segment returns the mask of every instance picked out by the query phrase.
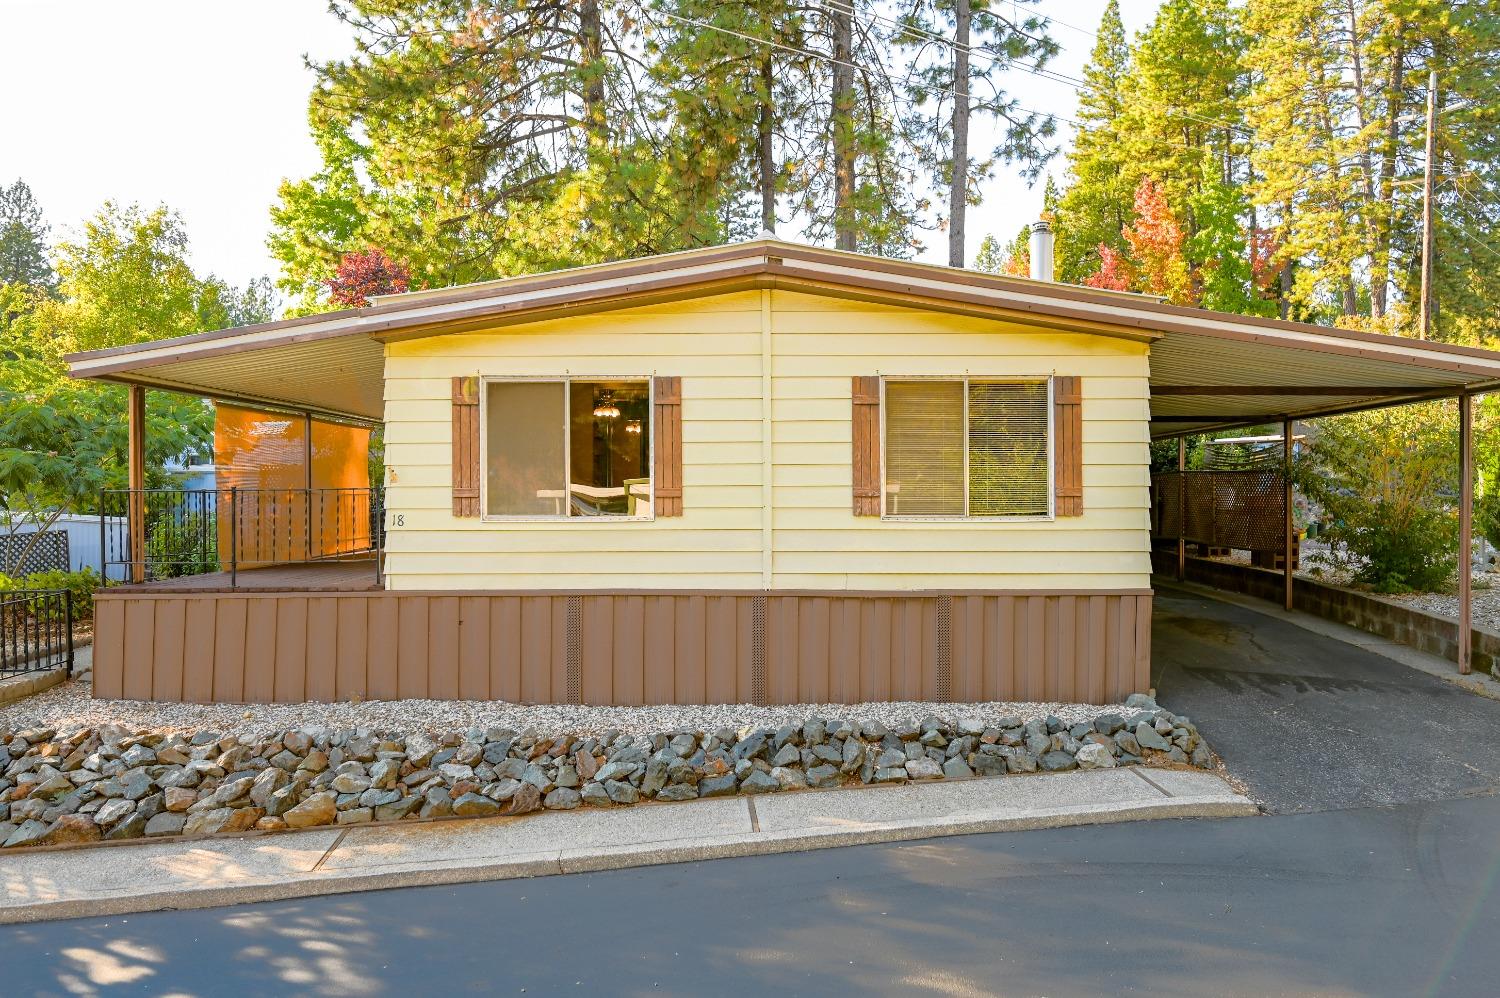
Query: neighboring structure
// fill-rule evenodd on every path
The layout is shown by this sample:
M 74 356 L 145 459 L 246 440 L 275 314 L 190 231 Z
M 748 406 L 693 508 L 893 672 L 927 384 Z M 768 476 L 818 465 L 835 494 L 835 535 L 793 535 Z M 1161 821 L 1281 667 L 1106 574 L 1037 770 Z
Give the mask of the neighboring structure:
M 73 374 L 196 393 L 226 401 L 384 426 L 384 572 L 340 559 L 154 582 L 144 494 L 136 493 L 130 561 L 138 583 L 99 595 L 95 679 L 98 694 L 197 700 L 279 700 L 459 696 L 590 703 L 1017 699 L 1111 701 L 1150 685 L 1149 437 L 1450 393 L 1500 380 L 1500 354 L 1170 307 L 1154 299 L 763 241 L 381 299 L 373 307 L 74 356 Z

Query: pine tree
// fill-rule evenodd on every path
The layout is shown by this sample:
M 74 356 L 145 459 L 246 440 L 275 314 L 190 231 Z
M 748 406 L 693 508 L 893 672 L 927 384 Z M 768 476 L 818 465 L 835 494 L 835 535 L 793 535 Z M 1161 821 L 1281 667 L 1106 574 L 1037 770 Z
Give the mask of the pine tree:
M 1054 215 L 1056 277 L 1063 282 L 1080 283 L 1100 266 L 1099 246 L 1106 246 L 1120 253 L 1124 250 L 1122 232 L 1132 216 L 1133 185 L 1126 176 L 1121 128 L 1125 106 L 1124 81 L 1130 69 L 1130 50 L 1121 18 L 1118 0 L 1109 0 L 1102 16 L 1096 43 L 1084 72 L 1086 86 L 1079 91 L 1078 127 L 1069 157 L 1068 188 L 1057 200 Z
M 947 194 L 948 257 L 950 266 L 964 266 L 967 207 L 979 203 L 979 186 L 993 175 L 997 163 L 1019 166 L 1023 178 L 1034 180 L 1054 151 L 1048 142 L 1055 133 L 1054 118 L 1023 109 L 1018 100 L 997 86 L 998 77 L 1015 64 L 1039 68 L 1059 51 L 1042 16 L 1032 15 L 1017 23 L 1009 10 L 986 0 L 908 0 L 892 38 L 908 54 L 912 110 L 923 162 Z M 971 120 L 975 113 L 1000 123 L 1001 137 L 995 148 L 980 152 L 971 148 Z
M 719 239 L 713 192 L 675 183 L 652 115 L 656 106 L 638 53 L 640 8 L 549 2 L 519 5 L 492 0 L 435 0 L 391 3 L 384 0 L 335 0 L 335 11 L 356 33 L 354 57 L 321 65 L 308 114 L 325 163 L 309 180 L 284 184 L 273 217 L 272 251 L 284 262 L 285 285 L 311 307 L 344 253 L 377 244 L 408 263 L 421 283 L 440 286 L 510 273 L 669 250 Z
M 29 187 L 23 180 L 18 179 L 8 187 L 0 187 L 0 285 L 19 284 L 46 291 L 55 286 L 55 276 L 47 255 L 47 236 L 50 228 L 44 223 L 42 211 Z
M 701 199 L 718 201 L 723 236 L 740 240 L 778 227 L 777 202 L 786 183 L 794 135 L 812 127 L 813 56 L 798 54 L 807 44 L 801 11 L 786 0 L 753 0 L 748 4 L 729 0 L 668 0 L 657 7 L 660 20 L 650 36 L 651 80 L 662 89 L 662 112 L 672 163 L 669 171 L 684 188 L 699 188 Z

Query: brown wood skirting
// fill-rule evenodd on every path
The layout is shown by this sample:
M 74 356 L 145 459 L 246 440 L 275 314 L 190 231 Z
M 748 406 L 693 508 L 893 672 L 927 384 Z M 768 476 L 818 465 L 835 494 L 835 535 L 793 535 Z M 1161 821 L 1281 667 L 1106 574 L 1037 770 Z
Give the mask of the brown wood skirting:
M 1150 685 L 1150 592 L 1064 593 L 613 593 L 143 593 L 115 590 L 96 600 L 94 691 L 97 697 L 199 702 L 286 702 L 416 698 L 600 704 L 849 702 L 902 700 L 1115 702 Z

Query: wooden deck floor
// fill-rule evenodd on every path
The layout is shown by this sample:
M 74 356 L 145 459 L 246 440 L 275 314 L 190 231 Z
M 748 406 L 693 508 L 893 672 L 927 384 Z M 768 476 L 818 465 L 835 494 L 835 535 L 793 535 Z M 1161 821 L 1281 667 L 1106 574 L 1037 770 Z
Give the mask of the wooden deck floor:
M 141 592 L 228 592 L 232 591 L 287 592 L 329 591 L 342 592 L 379 590 L 384 587 L 376 580 L 375 563 L 371 558 L 273 566 L 240 570 L 232 586 L 230 572 L 221 572 L 175 578 L 112 588 Z

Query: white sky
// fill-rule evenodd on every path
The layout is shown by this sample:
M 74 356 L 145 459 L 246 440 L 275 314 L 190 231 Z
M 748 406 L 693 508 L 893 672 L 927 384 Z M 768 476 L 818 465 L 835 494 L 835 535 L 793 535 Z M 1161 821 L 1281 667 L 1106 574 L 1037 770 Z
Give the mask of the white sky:
M 282 178 L 308 176 L 320 163 L 306 125 L 306 100 L 314 79 L 303 61 L 343 57 L 351 48 L 349 31 L 328 14 L 322 0 L 108 2 L 100 0 L 0 0 L 0 94 L 8 95 L 0 119 L 0 184 L 22 177 L 33 188 L 57 237 L 67 235 L 107 199 L 152 206 L 163 202 L 185 217 L 195 267 L 239 285 L 260 274 L 276 275 L 277 265 L 265 247 L 270 208 Z M 1041 183 L 1030 189 L 1012 172 L 1004 170 L 982 188 L 983 204 L 971 213 L 968 229 L 970 259 L 987 231 L 1008 238 L 1040 211 Z M 1072 117 L 1077 96 L 1068 85 L 1014 70 L 1006 87 L 1029 108 Z M 1077 78 L 1095 41 L 1092 36 L 1057 23 L 1051 32 L 1064 51 L 1048 68 Z M 1105 0 L 1042 0 L 1039 9 L 1089 31 L 1095 31 Z M 1126 27 L 1132 33 L 1147 25 L 1158 0 L 1122 0 Z M 932 232 L 924 259 L 945 261 L 946 236 Z M 1061 175 L 1061 156 L 1050 169 Z

